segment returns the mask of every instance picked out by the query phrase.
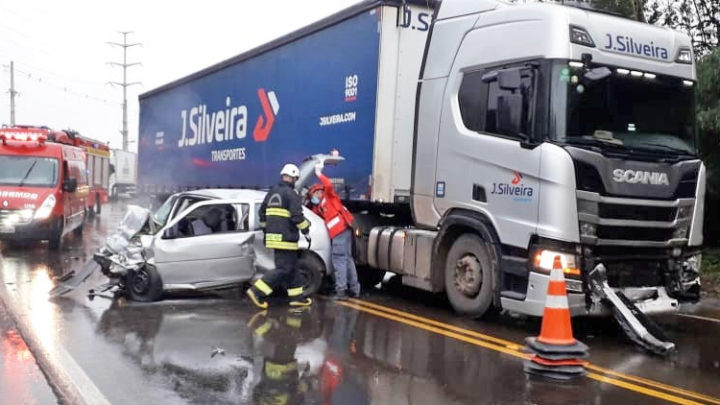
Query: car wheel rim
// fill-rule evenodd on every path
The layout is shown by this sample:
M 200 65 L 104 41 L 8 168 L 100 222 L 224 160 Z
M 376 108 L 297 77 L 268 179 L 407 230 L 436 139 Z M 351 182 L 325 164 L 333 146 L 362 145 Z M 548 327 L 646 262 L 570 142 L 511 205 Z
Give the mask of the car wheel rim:
M 139 294 L 143 294 L 149 290 L 150 282 L 150 277 L 146 270 L 142 269 L 137 271 L 132 280 L 132 285 L 131 287 L 134 293 Z
M 464 295 L 468 297 L 474 297 L 479 293 L 482 282 L 482 267 L 477 257 L 472 254 L 466 254 L 456 261 L 454 276 L 455 288 Z

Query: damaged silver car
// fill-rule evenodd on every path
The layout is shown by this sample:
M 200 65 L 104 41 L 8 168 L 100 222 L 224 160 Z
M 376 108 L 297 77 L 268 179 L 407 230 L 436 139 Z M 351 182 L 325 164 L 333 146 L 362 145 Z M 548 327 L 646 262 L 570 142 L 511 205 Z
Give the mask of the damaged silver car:
M 273 250 L 265 248 L 259 218 L 259 209 L 267 192 L 247 189 L 204 189 L 172 194 L 154 213 L 139 206 L 130 206 L 116 232 L 108 237 L 104 246 L 95 253 L 93 259 L 110 281 L 97 289 L 101 293 L 115 288 L 124 291 L 129 298 L 136 301 L 156 301 L 164 292 L 213 290 L 237 287 L 274 269 Z M 298 268 L 302 278 L 304 291 L 311 294 L 319 290 L 323 281 L 332 274 L 331 243 L 324 220 L 303 206 L 303 213 L 310 223 L 311 244 L 300 238 Z M 50 293 L 51 297 L 61 295 L 76 287 L 94 271 L 93 265 L 89 262 L 83 271 L 68 277 Z M 337 156 L 315 155 L 301 168 L 301 180 L 296 187 L 302 187 L 302 178 L 307 179 L 316 161 L 331 163 L 343 159 Z

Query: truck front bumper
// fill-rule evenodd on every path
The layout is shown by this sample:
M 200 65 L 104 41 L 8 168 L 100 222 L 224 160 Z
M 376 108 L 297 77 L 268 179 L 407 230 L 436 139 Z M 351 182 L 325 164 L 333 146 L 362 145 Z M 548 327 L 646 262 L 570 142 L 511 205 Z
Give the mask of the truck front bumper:
M 545 308 L 549 279 L 549 275 L 534 272 L 530 272 L 526 298 L 522 301 L 501 297 L 501 302 L 503 309 L 527 315 L 541 317 Z M 675 312 L 679 309 L 678 300 L 670 297 L 664 287 L 629 287 L 617 289 L 625 294 L 643 313 L 652 314 Z M 581 280 L 566 279 L 568 303 L 572 316 L 605 316 L 610 315 L 610 308 L 599 300 L 592 297 L 586 299 L 588 293 L 583 292 L 583 286 Z

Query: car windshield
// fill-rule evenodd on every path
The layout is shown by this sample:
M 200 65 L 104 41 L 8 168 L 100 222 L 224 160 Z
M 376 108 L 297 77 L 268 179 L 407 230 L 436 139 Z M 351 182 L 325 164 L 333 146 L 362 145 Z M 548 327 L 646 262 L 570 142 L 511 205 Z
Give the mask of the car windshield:
M 12 186 L 47 187 L 51 187 L 56 185 L 58 180 L 58 160 L 54 158 L 26 156 L 0 156 L 0 185 Z
M 152 216 L 153 220 L 157 225 L 157 230 L 164 226 L 167 222 L 169 215 L 174 204 L 178 197 L 177 195 L 172 195 L 154 212 Z
M 661 158 L 694 158 L 696 154 L 694 134 L 694 106 L 693 83 L 682 79 L 612 67 L 594 67 L 595 73 L 602 69 L 606 75 L 597 75 L 592 79 L 588 78 L 587 70 L 581 66 L 572 66 L 566 61 L 557 61 L 552 68 L 554 117 L 555 130 L 551 131 L 558 141 L 574 145 L 589 146 L 606 151 L 654 156 Z

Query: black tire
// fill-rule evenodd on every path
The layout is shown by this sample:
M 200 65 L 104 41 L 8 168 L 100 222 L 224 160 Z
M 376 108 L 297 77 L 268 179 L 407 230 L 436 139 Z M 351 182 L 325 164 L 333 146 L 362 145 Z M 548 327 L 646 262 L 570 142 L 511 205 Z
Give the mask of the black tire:
M 297 264 L 297 267 L 302 281 L 303 293 L 306 295 L 311 295 L 317 293 L 321 287 L 326 274 L 325 266 L 321 259 L 310 253 L 306 253 L 301 256 Z
M 100 196 L 98 195 L 96 195 L 95 202 L 93 210 L 96 215 L 100 215 L 101 213 L 101 207 Z
M 60 250 L 62 243 L 64 220 L 63 218 L 59 218 L 56 222 L 54 229 L 48 241 L 50 250 L 56 251 Z
M 125 286 L 128 298 L 134 301 L 143 302 L 148 302 L 157 301 L 162 296 L 163 288 L 163 284 L 159 274 L 154 266 L 146 265 L 136 271 L 130 272 L 126 275 Z
M 467 234 L 459 237 L 453 244 L 447 256 L 445 271 L 445 287 L 447 296 L 452 306 L 458 313 L 475 318 L 483 316 L 492 304 L 495 267 L 493 247 L 478 235 L 472 234 Z
M 379 270 L 375 269 L 365 266 L 357 266 L 357 271 L 358 281 L 363 289 L 369 289 L 375 287 L 378 283 L 382 282 L 385 276 L 386 272 L 383 270 Z

